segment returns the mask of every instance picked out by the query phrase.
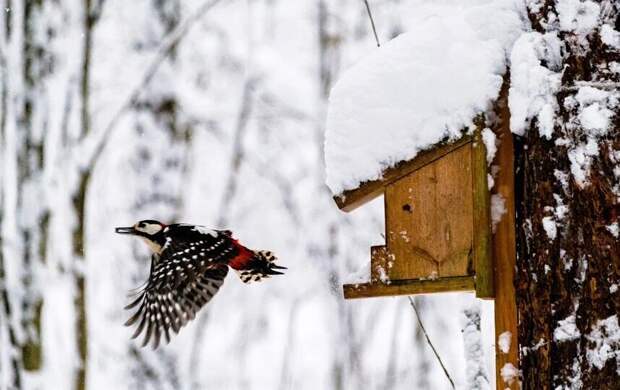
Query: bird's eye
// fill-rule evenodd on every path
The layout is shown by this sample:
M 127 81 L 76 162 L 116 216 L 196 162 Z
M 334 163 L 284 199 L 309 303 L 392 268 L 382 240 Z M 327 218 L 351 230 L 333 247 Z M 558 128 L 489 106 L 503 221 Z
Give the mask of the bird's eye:
M 141 222 L 140 224 L 139 222 L 139 227 L 144 228 L 145 227 L 145 223 Z

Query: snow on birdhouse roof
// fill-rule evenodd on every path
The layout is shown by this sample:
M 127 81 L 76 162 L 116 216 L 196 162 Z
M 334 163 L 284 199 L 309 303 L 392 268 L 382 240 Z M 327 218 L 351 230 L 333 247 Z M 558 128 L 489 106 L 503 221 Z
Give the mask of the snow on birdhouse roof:
M 479 114 L 488 110 L 498 95 L 506 68 L 507 52 L 522 29 L 523 23 L 513 1 L 468 1 L 459 6 L 451 5 L 421 4 L 416 18 L 411 21 L 412 28 L 376 49 L 344 73 L 331 91 L 328 109 L 325 148 L 327 183 L 334 194 L 357 188 L 364 182 L 380 179 L 383 171 L 403 161 L 412 160 L 418 153 L 446 140 L 456 140 L 463 136 L 463 130 L 472 127 L 473 119 Z

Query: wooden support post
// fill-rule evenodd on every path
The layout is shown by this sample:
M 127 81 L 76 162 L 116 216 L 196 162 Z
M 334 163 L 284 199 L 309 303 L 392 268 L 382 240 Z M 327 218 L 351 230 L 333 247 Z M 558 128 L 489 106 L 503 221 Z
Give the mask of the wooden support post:
M 484 299 L 489 299 L 495 297 L 494 286 L 494 272 L 491 239 L 490 203 L 488 187 L 487 164 L 486 149 L 482 139 L 481 132 L 484 125 L 482 117 L 474 134 L 474 140 L 472 146 L 472 173 L 473 209 L 473 247 L 474 265 L 476 276 L 476 297 Z
M 500 167 L 499 171 L 495 178 L 495 184 L 492 193 L 502 197 L 506 211 L 496 226 L 493 238 L 493 256 L 495 264 L 495 314 L 496 358 L 496 385 L 498 390 L 516 390 L 520 388 L 517 379 L 510 385 L 504 382 L 501 375 L 502 368 L 507 364 L 511 364 L 518 369 L 517 313 L 515 289 L 514 285 L 516 258 L 515 235 L 514 171 L 514 153 L 512 137 L 509 127 L 509 113 L 507 105 L 507 88 L 505 84 L 499 99 L 500 128 L 494 130 L 498 140 L 498 148 L 494 163 Z M 499 336 L 506 332 L 510 332 L 510 348 L 506 354 L 500 349 Z

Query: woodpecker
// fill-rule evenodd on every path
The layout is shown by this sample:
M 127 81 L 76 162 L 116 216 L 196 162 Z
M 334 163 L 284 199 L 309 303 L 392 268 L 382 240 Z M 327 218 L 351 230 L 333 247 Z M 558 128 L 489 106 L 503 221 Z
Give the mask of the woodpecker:
M 152 252 L 150 273 L 144 287 L 137 291 L 133 300 L 125 309 L 135 311 L 124 325 L 129 326 L 138 323 L 132 338 L 136 338 L 145 331 L 142 346 L 146 346 L 152 339 L 153 350 L 159 346 L 162 334 L 169 343 L 171 329 L 176 333 L 191 320 L 195 318 L 196 313 L 213 298 L 223 283 L 229 267 L 233 269 L 244 283 L 259 281 L 274 275 L 282 275 L 279 271 L 287 268 L 275 264 L 276 257 L 269 251 L 255 251 L 247 248 L 234 239 L 231 231 L 210 229 L 200 225 L 180 224 L 167 225 L 155 220 L 143 220 L 130 227 L 116 227 L 116 233 L 136 236 L 144 240 Z

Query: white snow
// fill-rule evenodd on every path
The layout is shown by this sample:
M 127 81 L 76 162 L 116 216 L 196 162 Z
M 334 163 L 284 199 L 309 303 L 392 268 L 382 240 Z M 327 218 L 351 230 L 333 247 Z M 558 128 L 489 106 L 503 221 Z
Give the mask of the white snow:
M 592 161 L 592 157 L 598 155 L 598 146 L 594 138 L 589 138 L 587 142 L 578 145 L 568 152 L 569 161 L 571 162 L 571 172 L 576 182 L 581 188 L 588 184 L 587 178 L 589 174 L 590 165 Z
M 548 217 L 543 217 L 542 221 L 543 227 L 545 231 L 547 236 L 550 240 L 554 240 L 556 238 L 557 234 L 557 227 L 554 217 L 552 217 L 546 216 Z
M 466 374 L 467 388 L 473 390 L 490 390 L 491 388 L 486 370 L 484 364 L 484 356 L 481 327 L 481 307 L 479 301 L 475 302 L 463 310 L 463 314 L 461 318 L 466 369 Z
M 586 354 L 587 359 L 590 365 L 598 368 L 599 370 L 603 368 L 609 359 L 620 359 L 620 327 L 618 321 L 618 315 L 613 315 L 605 319 L 599 320 L 590 333 L 586 335 L 586 338 L 593 343 L 593 347 L 587 349 Z M 620 373 L 620 364 L 618 368 Z
M 575 314 L 572 314 L 563 320 L 559 321 L 559 324 L 554 331 L 554 340 L 558 342 L 568 341 L 573 340 L 577 338 L 581 335 L 579 331 L 576 326 L 575 319 L 576 321 Z
M 384 267 L 378 267 L 379 280 L 383 283 L 386 284 L 390 284 L 391 282 L 390 278 Z
M 620 229 L 619 224 L 618 222 L 615 222 L 611 224 L 606 226 L 606 229 L 616 238 L 618 238 L 620 233 Z
M 505 207 L 505 199 L 499 194 L 493 194 L 491 197 L 491 213 L 492 229 L 494 233 L 497 225 L 501 220 L 503 216 L 507 211 Z
M 519 370 L 511 363 L 505 363 L 502 367 L 500 371 L 500 374 L 505 384 L 511 385 L 519 376 Z
M 555 208 L 554 213 L 557 219 L 559 220 L 563 220 L 568 212 L 569 211 L 568 206 L 565 205 L 563 199 L 560 195 L 554 193 L 553 195 L 555 200 L 556 200 L 557 205 Z
M 583 127 L 587 130 L 602 132 L 606 131 L 609 125 L 610 119 L 613 114 L 613 112 L 605 107 L 601 107 L 599 103 L 593 103 L 584 108 L 579 115 L 579 119 Z
M 498 345 L 501 352 L 505 354 L 509 353 L 510 350 L 512 333 L 509 331 L 505 331 L 498 336 Z
M 550 140 L 553 131 L 553 121 L 556 109 L 555 95 L 560 85 L 561 73 L 552 71 L 541 63 L 543 59 L 552 69 L 559 63 L 560 53 L 560 42 L 556 35 L 542 35 L 536 32 L 523 34 L 515 43 L 511 55 L 511 84 L 509 92 L 509 106 L 511 114 L 510 124 L 512 133 L 523 135 L 531 120 L 537 118 L 540 135 Z
M 494 132 L 488 128 L 484 128 L 481 133 L 483 142 L 484 142 L 486 150 L 487 164 L 490 165 L 493 161 L 494 158 L 497 151 L 496 138 L 497 138 Z
M 376 49 L 344 74 L 331 91 L 327 116 L 325 155 L 327 174 L 326 182 L 334 194 L 358 187 L 360 183 L 381 178 L 383 171 L 401 161 L 412 159 L 419 152 L 445 140 L 454 140 L 462 137 L 464 129 L 471 128 L 474 116 L 487 110 L 498 94 L 506 67 L 506 53 L 523 27 L 516 6 L 512 1 L 480 1 L 466 4 L 420 4 L 417 16 L 409 22 L 412 29 Z
M 586 35 L 597 26 L 599 13 L 600 13 L 600 6 L 594 2 L 589 0 L 585 1 L 577 0 L 559 0 L 557 8 L 559 14 L 560 28 L 563 31 L 571 31 L 579 34 Z

